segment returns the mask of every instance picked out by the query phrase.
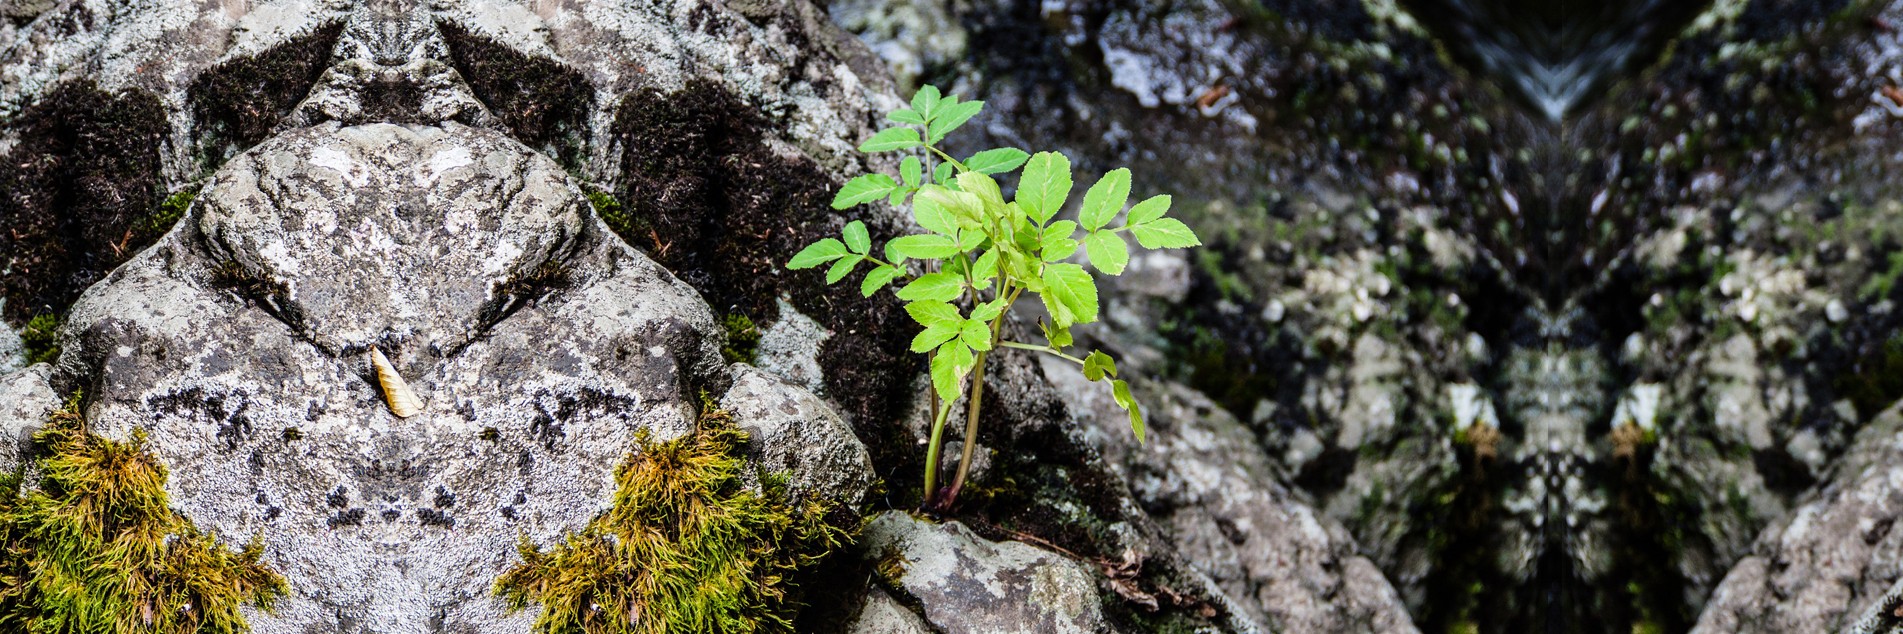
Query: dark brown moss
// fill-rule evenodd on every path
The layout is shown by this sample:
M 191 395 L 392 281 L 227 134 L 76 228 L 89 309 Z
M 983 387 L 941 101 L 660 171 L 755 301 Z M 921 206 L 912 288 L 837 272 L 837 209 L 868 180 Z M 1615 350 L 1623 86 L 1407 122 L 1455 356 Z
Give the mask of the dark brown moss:
M 89 80 L 60 84 L 4 125 L 20 138 L 16 147 L 0 158 L 0 215 L 8 229 L 0 232 L 0 250 L 8 273 L 0 282 L 0 292 L 5 298 L 5 319 L 18 325 L 39 314 L 62 312 L 85 288 L 144 246 L 136 225 L 160 201 L 159 145 L 168 128 L 162 104 L 154 94 L 136 89 L 114 94 L 104 92 Z
M 769 148 L 765 135 L 775 127 L 759 110 L 712 81 L 696 81 L 674 94 L 648 88 L 634 92 L 617 105 L 612 140 L 621 150 L 623 182 L 616 195 L 629 220 L 616 229 L 625 240 L 645 251 L 698 290 L 717 311 L 767 324 L 778 316 L 777 301 L 784 293 L 795 308 L 837 333 L 821 346 L 828 395 L 838 400 L 879 464 L 910 473 L 920 461 L 909 444 L 883 441 L 897 432 L 888 423 L 908 399 L 907 389 L 917 360 L 905 350 L 916 328 L 889 295 L 864 300 L 850 289 L 828 288 L 818 272 L 788 272 L 783 264 L 800 249 L 822 237 L 836 234 L 846 218 L 830 210 L 830 197 L 838 183 L 809 159 L 787 157 Z
M 588 114 L 593 107 L 593 88 L 581 73 L 553 60 L 529 56 L 450 23 L 438 23 L 447 44 L 453 65 L 469 85 L 474 94 L 518 139 L 572 166 L 580 160 Z
M 255 55 L 229 60 L 206 71 L 193 81 L 188 93 L 188 100 L 196 117 L 202 122 L 201 142 L 212 154 L 210 163 L 222 163 L 226 144 L 241 150 L 261 142 L 310 91 L 330 63 L 334 47 L 344 25 L 340 22 L 324 26 Z

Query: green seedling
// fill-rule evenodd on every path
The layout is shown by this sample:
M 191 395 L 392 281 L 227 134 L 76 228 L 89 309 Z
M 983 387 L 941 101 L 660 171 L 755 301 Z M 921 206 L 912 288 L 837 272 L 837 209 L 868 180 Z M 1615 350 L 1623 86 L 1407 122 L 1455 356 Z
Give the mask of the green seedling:
M 1131 259 L 1126 234 L 1144 249 L 1185 248 L 1202 244 L 1187 225 L 1166 215 L 1172 203 L 1168 194 L 1146 198 L 1124 213 L 1132 185 L 1128 168 L 1112 169 L 1086 191 L 1075 219 L 1059 219 L 1073 191 L 1070 159 L 1058 152 L 1029 153 L 1015 148 L 989 149 L 958 160 L 937 147 L 945 137 L 981 111 L 983 101 L 961 101 L 928 85 L 918 90 L 909 107 L 890 112 L 888 118 L 899 125 L 876 133 L 858 148 L 867 153 L 904 152 L 897 176 L 875 172 L 849 180 L 831 203 L 840 210 L 881 200 L 910 209 L 921 232 L 886 241 L 879 258 L 862 221 L 848 222 L 839 238 L 824 238 L 793 256 L 787 267 L 802 270 L 827 265 L 826 283 L 836 284 L 867 264 L 860 291 L 866 298 L 891 287 L 923 330 L 912 342 L 911 351 L 928 355 L 935 413 L 926 457 L 925 508 L 946 510 L 962 489 L 975 445 L 987 355 L 997 348 L 1016 348 L 1049 354 L 1076 364 L 1090 381 L 1107 381 L 1140 443 L 1145 436 L 1142 413 L 1110 355 L 1096 349 L 1080 357 L 1072 354 L 1072 327 L 1099 319 L 1098 289 L 1091 270 L 1070 260 L 1081 249 L 1096 272 L 1120 276 Z M 946 490 L 937 489 L 942 435 L 955 401 L 968 395 L 965 440 L 957 472 Z M 1037 322 L 1042 344 L 1002 339 L 1004 321 L 1027 293 L 1038 298 L 1050 319 Z M 1014 194 L 1008 201 L 997 178 L 1017 175 Z

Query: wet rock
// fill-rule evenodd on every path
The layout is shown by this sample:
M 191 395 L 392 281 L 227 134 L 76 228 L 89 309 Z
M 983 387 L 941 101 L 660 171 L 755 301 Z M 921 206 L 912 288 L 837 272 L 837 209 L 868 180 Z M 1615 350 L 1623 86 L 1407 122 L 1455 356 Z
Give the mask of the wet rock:
M 1088 568 L 1075 560 L 1020 542 L 993 542 L 978 536 L 958 522 L 934 523 L 892 510 L 874 517 L 864 531 L 860 545 L 867 559 L 875 563 L 889 587 L 921 605 L 924 619 L 937 631 L 949 634 L 982 632 L 1080 634 L 1112 631 L 1104 615 L 1097 587 Z

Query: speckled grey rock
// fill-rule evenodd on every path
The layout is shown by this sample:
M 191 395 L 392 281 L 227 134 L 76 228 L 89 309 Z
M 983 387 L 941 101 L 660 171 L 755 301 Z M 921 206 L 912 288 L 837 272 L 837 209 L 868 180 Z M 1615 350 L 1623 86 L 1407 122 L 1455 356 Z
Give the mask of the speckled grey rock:
M 737 364 L 730 366 L 732 386 L 720 399 L 720 404 L 749 436 L 749 454 L 757 466 L 768 473 L 788 474 L 789 493 L 802 498 L 832 501 L 855 507 L 875 478 L 868 452 L 841 418 L 809 391 L 781 381 L 752 366 Z
M 976 535 L 958 522 L 934 523 L 891 510 L 874 517 L 864 530 L 860 545 L 866 557 L 894 576 L 884 579 L 892 591 L 909 596 L 923 606 L 925 619 L 933 629 L 946 634 L 1089 634 L 1112 631 L 1104 616 L 1096 585 L 1089 570 L 1079 562 L 1021 542 L 992 542 Z
M 1282 484 L 1275 462 L 1258 447 L 1250 430 L 1198 392 L 1172 383 L 1145 383 L 1137 389 L 1148 411 L 1147 444 L 1137 444 L 1125 417 L 1103 385 L 1090 383 L 1063 361 L 1045 359 L 1043 367 L 1057 387 L 1075 398 L 1076 423 L 1130 482 L 1143 507 L 1169 530 L 1173 546 L 1196 569 L 1210 578 L 1242 612 L 1271 631 L 1306 632 L 1417 632 L 1397 592 L 1370 560 L 1356 552 L 1355 541 L 1338 522 L 1312 508 Z
M 874 587 L 868 589 L 863 607 L 842 630 L 848 634 L 933 634 L 933 630 L 919 617 L 880 588 Z
M 30 367 L 0 376 L 0 471 L 11 472 L 18 468 L 22 457 L 31 445 L 31 438 L 45 422 L 49 414 L 63 403 L 49 383 L 52 367 L 46 364 L 37 364 Z
M 27 360 L 25 346 L 18 333 L 14 332 L 11 327 L 0 323 L 0 375 L 11 373 L 24 368 Z

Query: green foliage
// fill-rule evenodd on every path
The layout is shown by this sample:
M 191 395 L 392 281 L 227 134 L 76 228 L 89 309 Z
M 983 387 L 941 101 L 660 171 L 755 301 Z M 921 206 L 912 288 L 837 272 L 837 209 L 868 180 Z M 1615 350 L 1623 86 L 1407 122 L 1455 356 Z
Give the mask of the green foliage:
M 203 184 L 197 183 L 173 193 L 163 200 L 152 213 L 136 222 L 133 227 L 137 243 L 148 244 L 158 239 L 184 216 Z
M 57 331 L 60 324 L 60 317 L 52 314 L 41 314 L 31 319 L 20 333 L 29 364 L 56 361 L 61 352 L 57 339 Z
M 727 339 L 722 349 L 723 357 L 730 363 L 751 363 L 755 356 L 762 333 L 754 322 L 743 314 L 727 314 L 722 321 L 727 334 Z
M 624 237 L 636 235 L 636 228 L 633 218 L 619 201 L 607 193 L 596 191 L 589 191 L 586 195 L 594 210 L 615 233 Z
M 519 547 L 523 562 L 500 576 L 494 589 L 514 611 L 541 604 L 536 632 L 624 634 L 789 632 L 797 607 L 791 575 L 816 563 L 845 540 L 846 532 L 824 521 L 830 508 L 817 500 L 797 504 L 788 497 L 782 480 L 766 476 L 764 493 L 745 489 L 743 452 L 747 437 L 726 413 L 705 402 L 697 430 L 681 439 L 657 443 L 642 438 L 639 450 L 616 470 L 617 490 L 613 507 L 545 553 L 524 538 Z
M 267 609 L 286 591 L 286 582 L 262 564 L 263 545 L 255 540 L 235 554 L 170 509 L 165 487 L 167 472 L 143 447 L 142 434 L 129 443 L 114 442 L 87 432 L 75 395 L 35 437 L 41 478 L 37 490 L 20 495 L 21 475 L 8 476 L 5 483 L 13 493 L 0 498 L 0 631 L 42 633 L 229 633 L 249 631 L 238 608 L 247 604 Z
M 901 207 L 909 201 L 913 219 L 924 232 L 892 238 L 875 254 L 864 223 L 849 221 L 839 238 L 823 238 L 798 253 L 787 264 L 792 270 L 828 266 L 827 283 L 838 283 L 863 264 L 870 266 L 859 292 L 868 297 L 890 286 L 923 330 L 912 342 L 911 351 L 930 355 L 930 375 L 938 404 L 927 456 L 926 491 L 929 506 L 938 494 L 935 487 L 942 432 L 953 402 L 970 386 L 965 448 L 974 447 L 986 355 L 996 347 L 1009 347 L 1044 352 L 1078 364 L 1089 380 L 1110 382 L 1115 402 L 1127 411 L 1133 431 L 1141 441 L 1145 430 L 1140 409 L 1108 354 L 1093 350 L 1083 359 L 1065 351 L 1073 344 L 1070 328 L 1099 319 L 1099 295 L 1094 276 L 1084 265 L 1068 261 L 1081 249 L 1096 272 L 1118 276 L 1129 266 L 1131 238 L 1144 248 L 1185 248 L 1202 244 L 1183 222 L 1166 216 L 1173 201 L 1166 195 L 1143 199 L 1125 213 L 1133 182 L 1126 168 L 1113 169 L 1086 190 L 1076 220 L 1055 220 L 1070 201 L 1074 186 L 1070 158 L 1055 152 L 1028 153 L 1012 147 L 986 150 L 959 161 L 935 146 L 947 135 L 981 111 L 983 101 L 961 101 L 929 85 L 921 88 L 907 108 L 891 112 L 887 118 L 901 125 L 878 132 L 858 148 L 866 152 L 910 152 L 901 161 L 898 175 L 868 174 L 849 180 L 834 197 L 833 208 L 845 209 L 883 199 Z M 1051 320 L 1039 323 L 1043 343 L 1003 341 L 1000 329 L 1011 310 L 1027 292 L 1043 305 Z M 970 455 L 966 455 L 948 493 L 936 503 L 948 505 L 961 486 Z M 1022 168 L 1010 201 L 994 176 L 1007 176 Z

